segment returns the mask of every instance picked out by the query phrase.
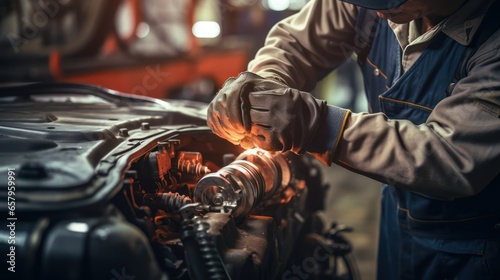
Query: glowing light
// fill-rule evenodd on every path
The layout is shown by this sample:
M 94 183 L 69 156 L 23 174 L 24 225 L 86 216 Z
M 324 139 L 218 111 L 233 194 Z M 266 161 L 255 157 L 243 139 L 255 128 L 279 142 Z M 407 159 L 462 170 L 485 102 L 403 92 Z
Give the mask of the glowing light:
M 144 22 L 140 22 L 137 27 L 136 32 L 136 36 L 139 38 L 144 38 L 149 34 L 150 30 L 150 28 L 148 24 Z
M 215 38 L 219 36 L 221 31 L 220 25 L 217 22 L 213 21 L 198 21 L 193 25 L 192 30 L 193 34 L 198 38 Z
M 89 228 L 89 227 L 87 224 L 83 223 L 74 222 L 67 225 L 67 227 L 68 230 L 75 232 L 83 233 L 88 232 Z
M 290 0 L 268 0 L 268 5 L 269 9 L 276 11 L 283 11 L 289 8 L 290 4 Z
M 133 35 L 134 22 L 129 19 L 133 18 L 133 9 L 129 2 L 122 2 L 124 3 L 118 7 L 116 21 L 115 25 L 117 30 L 117 34 L 118 34 L 120 38 L 128 38 L 132 36 L 130 35 Z

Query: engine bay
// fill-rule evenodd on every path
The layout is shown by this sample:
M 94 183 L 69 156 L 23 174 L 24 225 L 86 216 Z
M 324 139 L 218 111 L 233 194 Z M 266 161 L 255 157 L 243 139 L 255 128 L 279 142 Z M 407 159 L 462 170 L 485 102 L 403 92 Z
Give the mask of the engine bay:
M 165 101 L 123 94 L 92 86 L 67 84 L 28 84 L 28 85 L 1 88 L 0 135 L 1 180 L 6 183 L 9 169 L 15 174 L 15 222 L 15 237 L 5 228 L 0 230 L 2 252 L 13 252 L 17 279 L 356 279 L 355 263 L 350 258 L 351 245 L 341 234 L 349 228 L 325 225 L 318 214 L 324 207 L 324 194 L 328 186 L 323 180 L 319 164 L 312 157 L 290 153 L 272 153 L 257 149 L 245 150 L 213 135 L 205 123 L 205 104 L 183 101 Z M 5 201 L 9 194 L 5 186 L 0 194 Z

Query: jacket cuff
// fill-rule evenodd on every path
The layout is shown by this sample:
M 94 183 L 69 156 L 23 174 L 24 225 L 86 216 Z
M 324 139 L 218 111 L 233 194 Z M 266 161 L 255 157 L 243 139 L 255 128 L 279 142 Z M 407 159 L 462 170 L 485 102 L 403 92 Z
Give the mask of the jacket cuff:
M 348 118 L 350 114 L 349 110 L 330 105 L 327 105 L 327 112 L 324 119 L 320 124 L 314 137 L 307 150 L 312 155 L 321 162 L 326 165 L 331 165 L 332 160 L 338 146 Z

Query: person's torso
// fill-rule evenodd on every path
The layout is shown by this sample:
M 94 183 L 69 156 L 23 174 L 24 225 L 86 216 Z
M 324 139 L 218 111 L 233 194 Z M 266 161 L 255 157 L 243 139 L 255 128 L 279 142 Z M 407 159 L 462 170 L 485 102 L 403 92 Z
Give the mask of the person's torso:
M 371 112 L 382 112 L 392 119 L 401 119 L 408 120 L 417 125 L 424 124 L 434 108 L 439 102 L 451 94 L 451 89 L 456 77 L 456 71 L 461 65 L 468 46 L 460 44 L 440 31 L 436 34 L 425 49 L 408 69 L 404 71 L 401 63 L 402 51 L 397 39 L 393 31 L 385 20 L 379 20 L 374 38 L 366 56 L 360 64 L 364 79 L 367 96 Z M 449 200 L 442 200 L 429 197 L 418 193 L 393 188 L 391 192 L 396 203 L 398 221 L 400 225 L 416 233 L 458 237 L 457 230 L 470 237 L 499 234 L 492 228 L 500 216 L 500 204 L 497 199 L 500 195 L 500 176 L 497 176 L 481 193 L 473 197 Z

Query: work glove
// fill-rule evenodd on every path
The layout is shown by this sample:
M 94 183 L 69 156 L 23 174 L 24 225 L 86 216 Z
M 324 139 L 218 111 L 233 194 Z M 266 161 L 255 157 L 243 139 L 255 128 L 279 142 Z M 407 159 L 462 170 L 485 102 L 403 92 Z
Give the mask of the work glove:
M 282 83 L 270 78 L 264 78 L 249 72 L 244 72 L 237 77 L 229 79 L 210 104 L 208 110 L 208 125 L 215 134 L 235 144 L 239 144 L 244 148 L 258 147 L 270 151 L 291 151 L 297 154 L 301 154 L 307 151 L 308 147 L 315 135 L 318 127 L 325 117 L 326 111 L 326 102 L 314 98 L 308 93 L 293 89 Z

